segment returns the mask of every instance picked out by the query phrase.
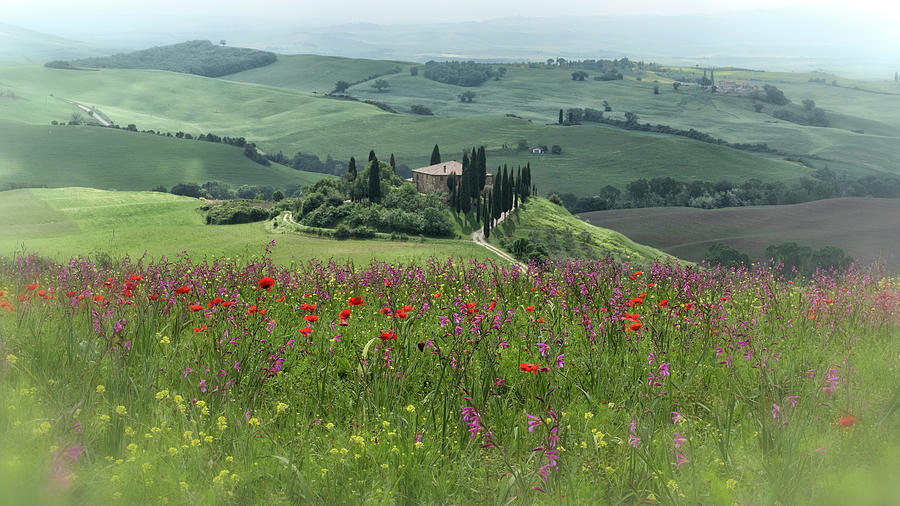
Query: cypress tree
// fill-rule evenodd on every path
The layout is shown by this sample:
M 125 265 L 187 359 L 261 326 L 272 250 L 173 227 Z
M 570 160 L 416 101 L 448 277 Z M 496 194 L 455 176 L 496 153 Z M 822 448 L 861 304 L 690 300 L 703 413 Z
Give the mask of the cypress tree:
M 380 175 L 380 162 L 373 156 L 369 169 L 369 189 L 369 197 L 370 203 L 376 203 L 380 202 L 381 198 Z
M 497 171 L 493 178 L 492 197 L 492 215 L 494 219 L 498 219 L 501 214 L 501 210 L 499 205 L 501 192 L 501 179 L 500 177 L 501 173 L 499 165 Z
M 464 152 L 462 163 L 462 167 L 460 197 L 461 201 L 460 206 L 463 211 L 467 213 L 470 209 L 470 203 L 472 190 L 471 187 L 471 177 L 470 162 L 468 152 Z
M 558 124 L 563 124 L 563 109 L 560 109 L 559 111 Z
M 432 151 L 430 165 L 433 165 L 441 163 L 441 157 L 439 149 L 437 144 L 436 143 Z
M 389 159 L 389 163 L 391 167 L 395 175 L 396 173 L 396 165 L 395 158 L 393 153 L 392 152 Z
M 374 150 L 370 150 L 369 156 L 368 157 L 368 161 L 370 162 L 376 159 L 376 156 Z
M 502 202 L 501 207 L 504 213 L 510 210 L 508 203 L 510 194 L 510 188 L 507 167 L 504 165 L 503 173 L 501 177 L 503 182 L 501 188 L 501 195 Z
M 354 157 L 351 157 L 348 165 L 348 169 L 349 179 L 354 182 L 357 176 L 357 171 L 356 162 Z
M 457 179 L 455 175 L 451 174 L 448 178 L 447 183 L 451 199 L 453 198 L 457 184 Z
M 482 214 L 483 218 L 483 230 L 484 236 L 486 240 L 490 237 L 490 221 L 491 219 L 488 214 L 488 205 L 486 199 L 483 204 L 483 210 Z
M 483 190 L 486 184 L 486 155 L 484 146 L 483 145 L 479 147 L 477 154 L 478 154 L 478 161 L 477 168 L 478 166 L 479 187 L 479 191 Z

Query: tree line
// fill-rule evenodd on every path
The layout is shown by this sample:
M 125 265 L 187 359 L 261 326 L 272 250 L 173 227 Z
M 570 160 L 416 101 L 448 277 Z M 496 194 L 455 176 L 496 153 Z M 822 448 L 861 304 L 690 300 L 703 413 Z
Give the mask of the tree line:
M 763 182 L 758 179 L 753 179 L 737 184 L 727 181 L 679 181 L 669 177 L 648 179 L 643 178 L 628 182 L 624 192 L 610 185 L 601 188 L 597 195 L 579 198 L 570 193 L 558 194 L 562 203 L 571 213 L 647 207 L 692 207 L 708 209 L 729 207 L 794 204 L 831 198 L 844 197 L 900 198 L 900 177 L 888 174 L 863 176 L 855 178 L 824 168 L 816 170 L 812 177 L 806 177 L 795 183 L 788 185 L 782 182 Z
M 200 75 L 208 77 L 218 77 L 274 63 L 277 59 L 275 53 L 246 48 L 238 48 L 218 46 L 207 40 L 195 40 L 177 44 L 153 47 L 148 49 L 104 57 L 96 57 L 74 60 L 69 62 L 59 61 L 50 62 L 44 65 L 53 68 L 71 68 L 76 67 L 138 69 L 153 69 Z

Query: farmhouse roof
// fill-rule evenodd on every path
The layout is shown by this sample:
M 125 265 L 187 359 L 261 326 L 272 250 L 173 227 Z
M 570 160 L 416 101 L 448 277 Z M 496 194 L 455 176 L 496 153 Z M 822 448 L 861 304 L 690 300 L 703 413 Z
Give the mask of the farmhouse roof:
M 431 175 L 446 175 L 451 174 L 462 175 L 462 164 L 454 159 L 450 161 L 444 162 L 413 170 L 412 172 L 417 173 Z

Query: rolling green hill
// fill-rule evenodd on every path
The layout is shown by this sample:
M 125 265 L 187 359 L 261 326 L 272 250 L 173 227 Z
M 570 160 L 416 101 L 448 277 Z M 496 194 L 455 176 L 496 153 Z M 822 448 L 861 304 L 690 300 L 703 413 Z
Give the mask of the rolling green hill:
M 301 91 L 158 71 L 136 70 L 104 70 L 96 72 L 79 72 L 24 65 L 0 65 L 3 78 L 23 99 L 14 101 L 0 101 L 0 113 L 16 120 L 41 124 L 70 116 L 73 107 L 48 95 L 52 94 L 95 106 L 120 124 L 134 123 L 141 129 L 198 133 L 211 131 L 220 135 L 241 136 L 258 143 L 263 150 L 314 153 L 323 158 L 330 153 L 335 159 L 364 158 L 371 148 L 382 157 L 394 152 L 398 163 L 414 167 L 427 165 L 433 144 L 439 143 L 445 159 L 461 157 L 462 150 L 484 144 L 489 151 L 488 165 L 493 171 L 499 163 L 514 165 L 532 162 L 534 180 L 541 192 L 572 192 L 579 196 L 592 195 L 608 183 L 620 187 L 638 177 L 677 175 L 682 179 L 716 180 L 727 178 L 738 182 L 753 177 L 792 181 L 811 172 L 801 165 L 686 139 L 623 131 L 610 127 L 589 125 L 563 128 L 497 114 L 438 116 L 388 113 L 368 104 L 315 96 Z M 522 138 L 530 145 L 562 145 L 563 156 L 538 155 L 502 148 L 515 147 Z
M 587 223 L 572 215 L 561 206 L 556 205 L 545 199 L 538 198 L 529 200 L 491 231 L 489 243 L 512 252 L 512 245 L 516 240 L 524 239 L 532 245 L 542 244 L 553 258 L 604 258 L 608 256 L 635 264 L 648 264 L 671 256 L 667 253 L 653 247 L 635 242 L 618 231 L 601 228 Z
M 154 69 L 193 74 L 211 77 L 217 77 L 267 65 L 275 62 L 277 58 L 274 53 L 245 48 L 227 47 L 215 45 L 207 40 L 195 40 L 177 44 L 153 47 L 148 49 L 102 57 L 96 57 L 76 60 L 69 62 L 55 62 L 49 65 L 58 68 L 84 68 Z
M 320 179 L 324 175 L 298 171 L 275 164 L 267 167 L 254 163 L 243 155 L 243 150 L 233 146 L 194 140 L 186 140 L 101 127 L 32 125 L 0 120 L 0 187 L 12 185 L 45 185 L 50 187 L 87 186 L 106 189 L 147 190 L 162 185 L 168 188 L 182 182 L 204 183 L 208 181 L 220 181 L 235 187 L 245 184 L 256 185 L 271 185 L 280 189 L 293 184 L 305 185 Z
M 857 199 L 843 198 L 823 200 L 795 205 L 748 207 L 706 210 L 690 208 L 650 208 L 583 213 L 577 216 L 596 226 L 604 227 L 624 233 L 637 242 L 653 246 L 678 257 L 694 261 L 702 260 L 709 246 L 716 243 L 725 243 L 757 259 L 762 257 L 767 246 L 783 242 L 793 242 L 818 249 L 827 246 L 839 247 L 852 257 L 863 262 L 881 261 L 894 272 L 900 270 L 900 255 L 897 251 L 897 239 L 900 235 L 900 199 Z
M 446 240 L 409 241 L 399 242 L 372 240 L 365 241 L 349 240 L 339 241 L 283 232 L 269 222 L 218 226 L 205 224 L 204 216 L 195 210 L 200 203 L 195 199 L 154 192 L 119 192 L 82 188 L 61 188 L 56 189 L 28 189 L 0 192 L 0 255 L 7 256 L 22 250 L 62 260 L 75 256 L 109 255 L 113 258 L 129 255 L 136 259 L 145 253 L 156 258 L 162 255 L 173 257 L 185 251 L 194 259 L 262 255 L 269 241 L 276 240 L 271 257 L 279 263 L 303 262 L 311 259 L 349 261 L 364 264 L 373 260 L 396 262 L 433 257 L 484 258 L 492 255 L 470 241 Z
M 231 74 L 222 78 L 233 81 L 260 84 L 282 88 L 296 89 L 309 92 L 327 93 L 333 90 L 337 81 L 341 80 L 351 83 L 365 80 L 374 75 L 383 75 L 401 67 L 405 71 L 410 64 L 400 62 L 302 54 L 300 55 L 278 55 L 278 61 L 267 66 Z

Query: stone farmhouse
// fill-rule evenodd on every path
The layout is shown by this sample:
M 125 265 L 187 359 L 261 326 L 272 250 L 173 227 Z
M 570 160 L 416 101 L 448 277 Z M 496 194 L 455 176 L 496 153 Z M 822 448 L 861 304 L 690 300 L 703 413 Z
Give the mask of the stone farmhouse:
M 448 192 L 449 188 L 447 182 L 450 176 L 454 175 L 459 182 L 462 174 L 462 164 L 455 160 L 451 160 L 433 165 L 412 170 L 413 177 L 406 180 L 414 183 L 419 193 Z M 486 185 L 492 185 L 493 174 L 488 172 L 486 175 Z

